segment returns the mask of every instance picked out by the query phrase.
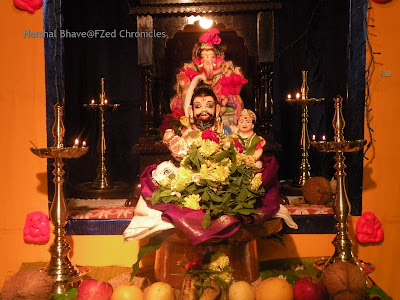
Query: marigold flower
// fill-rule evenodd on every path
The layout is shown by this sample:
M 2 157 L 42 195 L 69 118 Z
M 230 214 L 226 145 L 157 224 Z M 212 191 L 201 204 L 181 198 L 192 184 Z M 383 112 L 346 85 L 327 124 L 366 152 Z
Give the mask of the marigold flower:
M 172 179 L 168 177 L 164 177 L 166 178 L 158 179 L 157 182 L 158 184 L 164 187 L 167 187 L 171 185 Z
M 207 139 L 203 139 L 200 143 L 200 148 L 199 146 L 198 150 L 203 157 L 208 157 L 212 155 L 218 151 L 219 150 L 220 150 L 219 144 L 214 141 Z
M 251 155 L 247 155 L 243 153 L 237 153 L 236 156 L 236 160 L 237 166 L 245 165 L 248 167 L 254 167 L 255 165 L 255 160 L 253 156 Z
M 217 252 L 211 256 L 211 261 L 208 268 L 214 271 L 222 271 L 227 267 L 229 266 L 229 257 L 225 254 L 221 252 Z
M 171 187 L 173 190 L 176 189 L 183 188 L 190 184 L 192 181 L 192 177 L 193 171 L 188 168 L 184 167 L 185 166 L 181 166 L 178 168 L 178 172 L 175 177 L 175 178 L 172 179 L 171 183 Z
M 257 173 L 254 177 L 251 182 L 251 185 L 252 189 L 257 190 L 258 190 L 262 183 L 262 173 Z
M 233 277 L 231 273 L 232 272 L 222 272 L 218 274 L 215 274 L 211 277 L 217 277 L 223 281 L 228 284 L 232 282 L 234 278 Z
M 231 162 L 229 159 L 229 163 L 225 165 L 221 165 L 217 163 L 207 160 L 206 163 L 201 165 L 200 172 L 201 178 L 223 183 L 225 183 L 230 174 Z
M 202 209 L 201 208 L 199 204 L 200 199 L 201 201 L 201 197 L 197 194 L 191 194 L 183 199 L 183 203 L 184 207 L 190 208 L 196 210 Z

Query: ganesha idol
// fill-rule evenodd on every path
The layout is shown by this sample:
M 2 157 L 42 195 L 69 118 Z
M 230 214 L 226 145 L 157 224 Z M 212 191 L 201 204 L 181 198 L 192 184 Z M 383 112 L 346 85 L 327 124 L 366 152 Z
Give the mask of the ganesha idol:
M 183 109 L 186 94 L 194 89 L 198 84 L 200 80 L 211 86 L 218 100 L 220 107 L 220 114 L 225 121 L 230 125 L 236 121 L 243 107 L 243 102 L 240 96 L 241 87 L 248 82 L 243 75 L 240 67 L 235 67 L 231 61 L 225 61 L 223 52 L 218 47 L 221 41 L 220 37 L 218 36 L 219 30 L 214 28 L 200 36 L 198 44 L 197 42 L 192 51 L 192 63 L 184 63 L 184 66 L 177 75 L 176 94 L 172 99 L 170 105 L 172 112 L 179 109 Z

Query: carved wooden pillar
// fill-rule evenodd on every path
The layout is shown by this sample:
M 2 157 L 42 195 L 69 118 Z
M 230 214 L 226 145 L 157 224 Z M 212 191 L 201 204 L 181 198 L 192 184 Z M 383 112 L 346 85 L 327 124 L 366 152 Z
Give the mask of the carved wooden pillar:
M 154 131 L 155 127 L 154 120 L 154 109 L 152 97 L 152 66 L 141 66 L 142 93 L 142 101 L 140 109 L 141 122 L 142 126 L 142 138 L 146 139 L 146 141 L 154 136 Z
M 260 81 L 260 89 L 257 108 L 260 118 L 260 131 L 267 141 L 273 141 L 274 137 L 272 129 L 273 103 L 272 94 L 272 63 L 260 63 L 260 72 L 261 76 Z
M 260 11 L 257 16 L 257 35 L 260 79 L 259 102 L 257 107 L 261 122 L 260 123 L 260 133 L 267 141 L 274 141 L 274 138 L 272 128 L 273 103 L 272 94 L 272 64 L 274 60 L 274 12 Z
M 138 37 L 138 64 L 141 69 L 142 93 L 142 101 L 140 109 L 141 122 L 142 126 L 142 134 L 139 140 L 141 144 L 151 143 L 155 141 L 155 133 L 154 110 L 152 95 L 153 81 L 152 83 L 153 63 L 153 38 Z M 137 32 L 153 32 L 153 18 L 150 16 L 137 16 Z

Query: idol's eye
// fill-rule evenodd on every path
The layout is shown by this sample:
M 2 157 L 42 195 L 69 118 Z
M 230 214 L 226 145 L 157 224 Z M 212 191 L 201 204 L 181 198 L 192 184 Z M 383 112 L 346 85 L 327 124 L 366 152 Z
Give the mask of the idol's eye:
M 197 105 L 199 104 L 193 106 L 195 107 L 193 108 L 197 109 L 201 108 L 201 105 Z
M 214 108 L 214 104 L 209 104 L 208 103 L 207 108 Z

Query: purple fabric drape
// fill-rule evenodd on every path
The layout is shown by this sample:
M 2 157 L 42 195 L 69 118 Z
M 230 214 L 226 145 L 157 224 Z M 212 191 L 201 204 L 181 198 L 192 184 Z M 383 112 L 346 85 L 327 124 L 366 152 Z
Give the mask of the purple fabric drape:
M 256 202 L 256 208 L 263 214 L 246 216 L 238 216 L 224 215 L 211 221 L 211 225 L 205 229 L 201 224 L 205 213 L 201 210 L 193 210 L 185 207 L 181 208 L 174 204 L 158 204 L 153 206 L 147 201 L 148 206 L 163 212 L 162 216 L 163 220 L 174 223 L 181 231 L 185 233 L 194 245 L 198 244 L 212 238 L 225 238 L 232 235 L 239 229 L 241 225 L 264 221 L 268 219 L 279 210 L 279 190 L 278 171 L 279 167 L 275 157 L 266 157 L 262 159 L 263 164 L 262 173 L 262 185 L 266 191 L 265 195 Z M 141 194 L 144 198 L 151 197 L 153 191 L 159 187 L 152 181 L 151 173 L 158 165 L 150 165 L 145 169 L 140 178 L 141 184 Z

